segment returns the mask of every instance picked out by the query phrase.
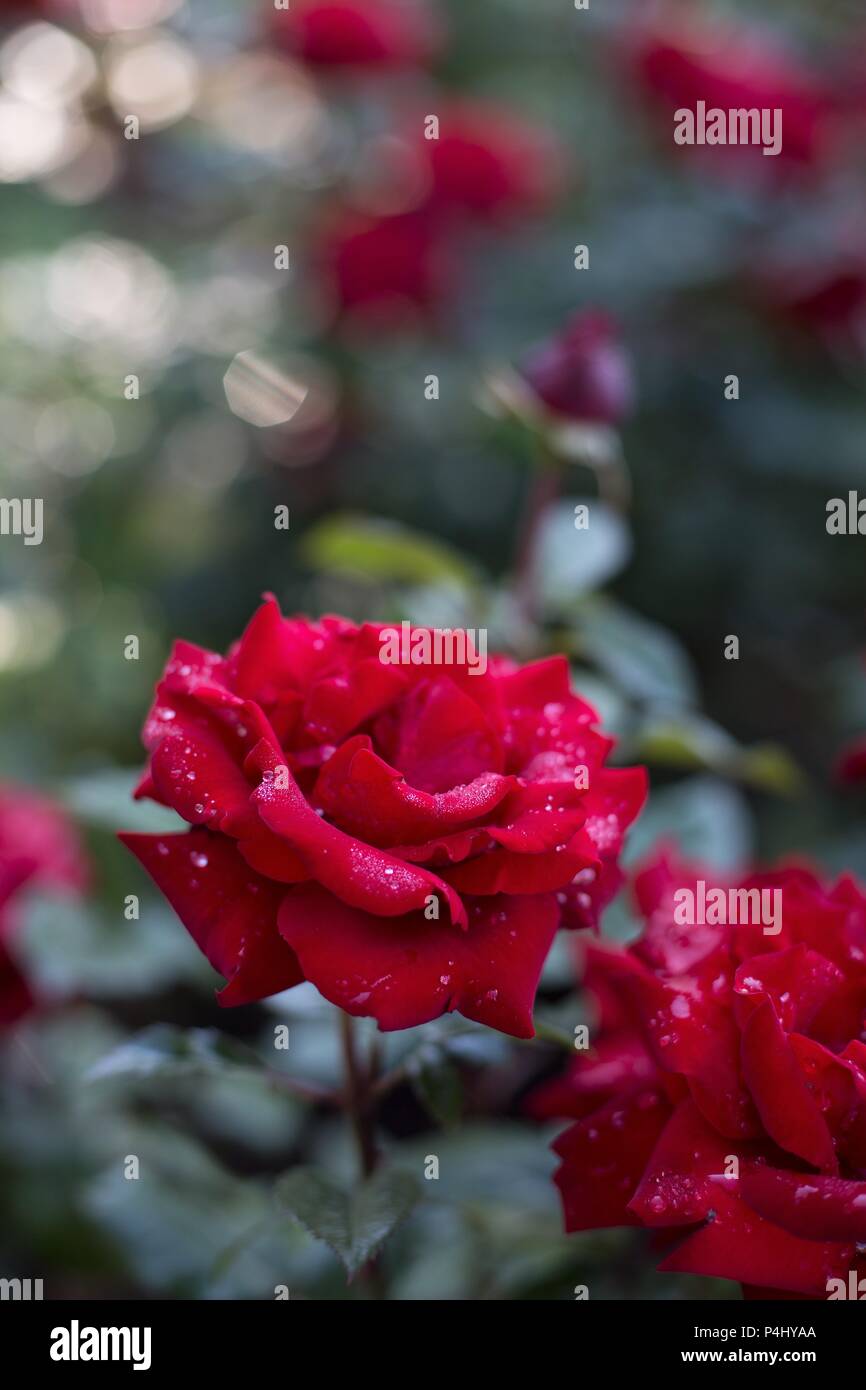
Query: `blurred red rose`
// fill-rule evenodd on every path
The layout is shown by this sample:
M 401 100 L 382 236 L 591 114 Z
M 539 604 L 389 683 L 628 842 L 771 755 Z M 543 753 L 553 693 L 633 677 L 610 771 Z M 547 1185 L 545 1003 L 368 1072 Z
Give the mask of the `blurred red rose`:
M 825 348 L 846 357 L 862 357 L 866 352 L 866 258 L 860 245 L 834 249 L 825 241 L 811 256 L 779 256 L 752 277 L 753 298 L 759 307 L 788 330 L 792 329 L 818 339 Z
M 436 100 L 431 101 L 431 112 L 438 115 L 438 137 L 419 140 L 419 156 L 429 170 L 430 205 L 435 209 L 465 213 L 485 221 L 504 221 L 543 210 L 562 188 L 564 162 L 558 145 L 550 133 L 501 107 L 490 104 L 446 101 L 438 112 Z
M 610 318 L 600 311 L 580 311 L 572 316 L 562 331 L 535 347 L 526 357 L 520 367 L 521 374 L 536 394 L 550 409 L 573 420 L 602 423 L 614 426 L 620 423 L 631 407 L 635 395 L 631 364 Z
M 771 176 L 776 165 L 808 165 L 820 161 L 827 150 L 827 122 L 834 110 L 834 99 L 826 83 L 798 58 L 757 31 L 739 25 L 714 24 L 677 9 L 658 22 L 642 26 L 627 42 L 627 58 L 640 86 L 666 119 L 673 147 L 674 114 L 679 108 L 695 111 L 700 100 L 709 108 L 782 110 L 782 148 L 776 158 L 764 157 L 760 148 L 753 146 L 696 148 L 697 153 L 715 161 L 756 157 L 765 176 Z
M 557 927 L 591 925 L 617 883 L 617 860 L 624 832 L 645 799 L 644 771 L 604 767 L 612 742 L 594 730 L 594 711 L 570 690 L 567 661 L 558 657 L 522 667 L 495 657 L 482 670 L 470 649 L 455 665 L 384 663 L 381 627 L 328 619 L 283 618 L 274 599 L 267 599 L 226 658 L 180 641 L 175 647 L 143 732 L 151 761 L 138 793 L 173 807 L 193 828 L 176 835 L 122 835 L 167 897 L 207 958 L 229 980 L 219 997 L 223 1005 L 244 1004 L 310 979 L 326 998 L 353 1015 L 372 1015 L 385 1031 L 421 1024 L 451 1010 L 518 1037 L 532 1036 L 532 1005 L 542 966 Z M 413 629 L 413 640 L 431 641 L 430 630 Z
M 420 0 L 291 0 L 290 9 L 274 11 L 272 30 L 277 42 L 311 65 L 328 68 L 407 66 L 425 64 L 436 54 L 440 43 L 440 30 L 429 8 Z
M 866 735 L 854 741 L 846 747 L 838 761 L 836 770 L 838 779 L 842 782 L 849 785 L 858 785 L 866 782 Z
M 700 894 L 699 874 L 677 869 L 664 857 L 637 878 L 637 898 L 647 928 L 628 950 L 589 949 L 585 986 L 602 1001 L 600 1042 L 596 1054 L 575 1062 L 565 1080 L 540 1092 L 529 1104 L 534 1114 L 578 1117 L 553 1146 L 562 1161 L 557 1175 L 568 1231 L 637 1224 L 662 1232 L 673 1246 L 660 1269 L 739 1280 L 749 1286 L 826 1299 L 829 1279 L 866 1272 L 866 1032 L 866 895 L 850 876 L 827 889 L 811 873 L 793 867 L 728 886 L 716 877 L 709 886 L 781 892 L 780 931 L 765 933 L 763 925 L 684 925 L 677 889 Z
M 422 317 L 435 317 L 452 295 L 455 276 L 451 246 L 442 236 L 437 222 L 421 211 L 389 216 L 368 216 L 350 209 L 331 213 L 316 238 L 316 256 L 325 291 L 337 312 L 390 326 Z
M 866 734 L 861 734 L 846 745 L 838 756 L 834 770 L 836 781 L 844 786 L 862 787 L 866 782 Z M 863 345 L 866 346 L 866 338 Z
M 74 829 L 60 810 L 47 800 L 28 790 L 7 784 L 0 789 L 0 1026 L 11 1024 L 32 1007 L 34 1000 L 30 986 L 15 959 L 13 942 L 20 896 L 28 886 L 79 892 L 86 886 L 88 875 L 82 848 Z

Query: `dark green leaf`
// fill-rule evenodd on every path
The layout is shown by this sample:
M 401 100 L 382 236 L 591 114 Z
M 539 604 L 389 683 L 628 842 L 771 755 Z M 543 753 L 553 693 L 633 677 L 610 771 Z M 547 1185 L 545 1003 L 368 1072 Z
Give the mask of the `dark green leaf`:
M 420 1188 L 416 1179 L 404 1171 L 381 1170 L 359 1184 L 351 1193 L 347 1193 L 322 1172 L 309 1168 L 297 1168 L 283 1176 L 277 1184 L 276 1192 L 279 1204 L 312 1235 L 328 1244 L 344 1265 L 350 1278 L 372 1257 L 398 1225 L 409 1215 L 420 1198 Z
M 752 825 L 748 809 L 741 793 L 723 781 L 707 776 L 691 778 L 654 792 L 645 809 L 631 830 L 627 841 L 626 858 L 629 863 L 638 862 L 662 843 L 672 845 L 683 858 L 719 868 L 742 867 L 750 858 L 752 847 Z
M 223 1071 L 228 1068 L 246 1067 L 259 1068 L 262 1064 L 252 1050 L 212 1029 L 183 1029 L 167 1024 L 156 1024 L 144 1030 L 115 1049 L 90 1069 L 88 1080 L 121 1079 L 187 1076 Z
M 589 659 L 624 691 L 635 699 L 682 706 L 696 702 L 698 694 L 695 679 L 689 658 L 677 640 L 665 629 L 607 597 L 594 597 L 581 605 L 576 617 L 575 631 L 581 655 Z
M 410 1070 L 414 1089 L 419 1099 L 433 1119 L 446 1127 L 456 1124 L 461 1115 L 463 1099 L 463 1088 L 459 1070 L 443 1048 L 435 1045 L 429 1045 L 421 1048 L 413 1058 Z

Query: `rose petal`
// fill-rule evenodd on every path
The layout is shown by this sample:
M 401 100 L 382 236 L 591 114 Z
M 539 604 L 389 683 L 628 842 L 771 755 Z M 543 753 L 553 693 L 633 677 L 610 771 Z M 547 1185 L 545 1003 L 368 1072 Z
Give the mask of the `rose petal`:
M 760 1217 L 740 1199 L 728 1197 L 722 1193 L 713 1219 L 683 1241 L 658 1267 L 661 1272 L 687 1273 L 731 1280 L 822 1297 L 826 1296 L 827 1280 L 841 1269 L 847 1269 L 854 1254 L 854 1246 L 801 1240 Z
M 857 1062 L 856 1054 L 849 1049 L 838 1057 L 815 1040 L 794 1033 L 788 1037 L 790 1045 L 800 1067 L 810 1094 L 823 1116 L 833 1137 L 839 1156 L 854 1168 L 866 1170 L 866 1076 Z
M 246 1004 L 279 992 L 301 982 L 304 977 L 296 958 L 277 931 L 277 911 L 286 890 L 252 872 L 229 839 L 198 828 L 184 833 L 172 835 L 121 834 L 119 838 L 133 852 L 162 891 L 211 965 L 229 981 L 217 996 L 222 1005 Z
M 762 1166 L 743 1173 L 740 1184 L 741 1197 L 758 1214 L 794 1235 L 810 1241 L 866 1242 L 866 1182 L 849 1180 L 833 1176 L 804 1175 L 768 1166 Z
M 770 1000 L 764 997 L 755 1006 L 743 1030 L 741 1049 L 743 1072 L 753 1100 L 768 1133 L 781 1148 L 822 1170 L 831 1173 L 837 1170 L 836 1154 L 826 1122 L 814 1100 L 791 1046 L 783 1031 Z
M 378 846 L 423 843 L 490 815 L 514 785 L 514 779 L 487 772 L 467 784 L 434 794 L 419 790 L 408 783 L 402 773 L 391 767 L 373 752 L 366 736 L 357 736 L 342 745 L 322 768 L 313 793 L 313 801 L 344 830 Z
M 627 1207 L 671 1111 L 659 1091 L 647 1090 L 621 1099 L 614 1099 L 565 1131 L 552 1146 L 562 1160 L 554 1178 L 563 1202 L 566 1232 L 608 1227 L 639 1224 L 636 1215 Z
M 631 1035 L 616 1034 L 612 1037 L 599 1039 L 591 1053 L 570 1062 L 565 1073 L 539 1085 L 529 1095 L 523 1105 L 524 1113 L 538 1120 L 561 1118 L 582 1118 L 614 1097 L 635 1090 L 646 1090 L 657 1076 L 656 1068 L 640 1039 Z
M 569 843 L 547 852 L 531 855 L 514 853 L 508 850 L 497 848 L 443 870 L 442 875 L 457 891 L 474 895 L 535 893 L 552 891 L 565 887 L 583 870 L 597 866 L 593 847 L 583 832 L 578 832 Z
M 836 995 L 845 978 L 842 971 L 823 956 L 800 943 L 782 950 L 753 956 L 739 967 L 735 977 L 734 1010 L 741 1027 L 745 1025 L 758 995 L 770 999 L 784 1031 L 806 1031 L 823 1006 Z
M 451 1010 L 517 1037 L 533 1037 L 532 1010 L 539 975 L 557 926 L 556 904 L 553 898 L 493 899 L 472 906 L 466 933 L 417 913 L 398 918 L 375 916 L 353 908 L 312 883 L 288 891 L 280 911 L 279 929 L 296 952 L 304 972 L 326 998 L 354 1016 L 374 1016 L 384 1031 L 416 1026 Z
M 243 773 L 243 758 L 248 750 L 245 740 L 200 702 L 186 695 L 174 699 L 171 706 L 159 705 L 157 712 L 166 715 L 159 740 L 153 735 L 150 774 L 159 800 L 174 810 L 191 824 L 208 824 L 225 831 L 249 818 L 252 786 Z
M 373 657 L 354 664 L 348 669 L 319 679 L 310 688 L 303 710 L 303 720 L 307 735 L 319 742 L 339 742 L 395 701 L 408 684 L 400 667 L 386 665 Z
M 734 1155 L 740 1164 L 743 1146 L 732 1156 L 730 1143 L 708 1125 L 693 1100 L 689 1098 L 682 1101 L 674 1112 L 647 1164 L 641 1182 L 630 1203 L 630 1208 L 646 1226 L 668 1226 L 690 1224 L 706 1219 L 719 1205 L 719 1184 L 724 1189 L 732 1180 L 725 1175 L 731 1166 L 728 1161 Z M 736 1192 L 735 1184 L 728 1191 Z
M 263 776 L 252 798 L 264 824 L 298 855 L 314 878 L 349 905 L 384 916 L 399 916 L 426 908 L 432 896 L 448 904 L 452 922 L 465 926 L 466 912 L 458 895 L 439 877 L 355 839 L 319 817 L 302 794 L 273 744 L 263 740 L 248 758 L 247 769 Z
M 375 739 L 390 764 L 400 769 L 408 782 L 418 789 L 434 793 L 470 783 L 484 774 L 503 772 L 503 754 L 498 735 L 476 702 L 447 675 L 422 681 L 403 698 L 396 712 L 382 717 L 375 726 Z

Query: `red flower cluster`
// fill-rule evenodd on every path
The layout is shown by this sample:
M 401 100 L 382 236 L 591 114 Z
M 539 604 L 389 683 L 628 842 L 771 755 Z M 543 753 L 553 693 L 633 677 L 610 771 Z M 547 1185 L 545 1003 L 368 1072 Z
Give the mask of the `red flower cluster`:
M 568 1231 L 618 1225 L 643 1225 L 677 1241 L 659 1268 L 739 1280 L 744 1285 L 827 1298 L 828 1281 L 866 1272 L 866 976 L 866 895 L 849 876 L 827 889 L 809 872 L 793 868 L 748 879 L 739 888 L 782 892 L 779 932 L 749 923 L 681 926 L 676 889 L 699 891 L 696 874 L 677 871 L 664 858 L 638 877 L 635 891 L 647 928 L 627 951 L 590 948 L 585 982 L 601 1006 L 602 1031 L 593 1055 L 575 1063 L 566 1079 L 537 1093 L 531 1105 L 535 1115 L 577 1117 L 554 1146 L 562 1161 L 557 1175 Z
M 406 189 L 407 210 L 389 215 L 366 214 L 344 207 L 333 208 L 319 232 L 316 260 L 341 312 L 363 312 L 366 319 L 392 321 L 419 313 L 434 318 L 441 306 L 455 299 L 458 240 L 468 226 L 502 225 L 543 210 L 557 194 L 562 182 L 562 161 L 558 147 L 548 133 L 496 106 L 447 99 L 431 102 L 439 123 L 437 136 L 426 139 L 424 114 L 417 112 L 403 116 L 399 129 L 416 131 L 401 144 L 400 187 Z
M 356 206 L 342 200 L 325 211 L 314 236 L 314 261 L 334 316 L 377 327 L 410 324 L 419 317 L 436 320 L 443 306 L 457 299 L 456 250 L 460 233 L 469 225 L 504 223 L 543 210 L 561 187 L 562 161 L 557 143 L 545 132 L 495 104 L 455 99 L 431 89 L 423 108 L 394 111 L 390 138 L 364 152 L 390 182 L 385 200 L 361 188 Z M 439 49 L 443 35 L 430 10 L 418 0 L 295 0 L 288 10 L 275 12 L 271 27 L 277 43 L 314 69 L 371 78 L 382 69 L 426 65 Z M 439 121 L 435 133 L 430 127 L 431 114 Z
M 122 836 L 159 885 L 208 959 L 229 981 L 219 996 L 222 1004 L 246 1004 L 309 978 L 324 996 L 353 1015 L 373 1015 L 383 1029 L 409 1028 L 452 1010 L 516 1036 L 531 1036 L 533 999 L 542 965 L 557 927 L 590 925 L 619 883 L 618 856 L 624 832 L 646 797 L 643 770 L 605 768 L 612 742 L 594 730 L 594 711 L 570 690 L 566 660 L 557 657 L 522 667 L 499 657 L 482 666 L 468 646 L 447 666 L 383 661 L 383 628 L 328 619 L 283 618 L 275 601 L 268 598 L 226 658 L 184 642 L 176 643 L 143 733 L 150 764 L 138 792 L 174 808 L 193 827 L 181 834 Z
M 57 807 L 28 790 L 7 785 L 0 790 L 0 1026 L 9 1025 L 28 1012 L 34 1002 L 32 990 L 8 946 L 16 925 L 16 909 L 21 893 L 29 886 L 68 890 L 79 892 L 85 888 L 88 876 L 81 846 L 72 827 Z

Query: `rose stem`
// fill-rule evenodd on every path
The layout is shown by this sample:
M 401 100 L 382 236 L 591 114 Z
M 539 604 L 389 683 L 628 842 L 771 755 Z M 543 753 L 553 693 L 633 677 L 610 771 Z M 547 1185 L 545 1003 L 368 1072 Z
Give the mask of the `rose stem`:
M 378 1048 L 374 1048 L 369 1069 L 362 1067 L 358 1056 L 357 1043 L 353 1017 L 341 1011 L 340 1027 L 346 1083 L 344 1092 L 347 1115 L 354 1130 L 362 1175 L 367 1179 L 374 1172 L 378 1157 L 374 1133 L 374 1095 L 373 1084 L 377 1068 Z M 361 1268 L 360 1277 L 375 1300 L 385 1296 L 381 1269 L 375 1256 Z
M 376 1167 L 377 1153 L 373 1129 L 370 1077 L 359 1061 L 353 1018 L 341 1011 L 340 1024 L 346 1083 L 345 1088 L 345 1098 L 347 1114 L 355 1134 L 361 1168 L 364 1177 L 369 1177 Z

